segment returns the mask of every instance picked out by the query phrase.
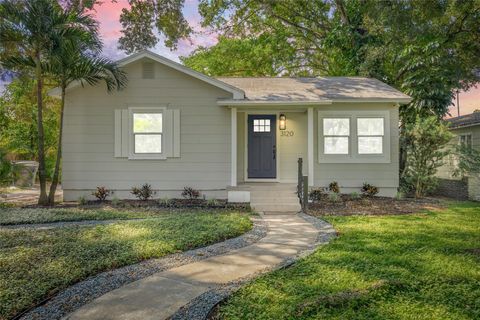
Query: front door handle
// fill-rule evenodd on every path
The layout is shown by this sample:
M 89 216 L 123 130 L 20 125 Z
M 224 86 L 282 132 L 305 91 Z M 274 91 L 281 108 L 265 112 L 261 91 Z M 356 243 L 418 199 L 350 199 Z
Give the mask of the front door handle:
M 275 161 L 276 157 L 276 145 L 274 145 L 273 148 L 273 158 Z

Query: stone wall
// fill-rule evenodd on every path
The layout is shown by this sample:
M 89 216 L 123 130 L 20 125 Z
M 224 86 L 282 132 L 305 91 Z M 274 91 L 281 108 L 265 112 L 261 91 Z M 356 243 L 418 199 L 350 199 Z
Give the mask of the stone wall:
M 468 179 L 457 180 L 451 179 L 439 179 L 439 183 L 437 188 L 434 194 L 439 196 L 443 196 L 459 200 L 466 200 L 469 198 L 468 185 Z

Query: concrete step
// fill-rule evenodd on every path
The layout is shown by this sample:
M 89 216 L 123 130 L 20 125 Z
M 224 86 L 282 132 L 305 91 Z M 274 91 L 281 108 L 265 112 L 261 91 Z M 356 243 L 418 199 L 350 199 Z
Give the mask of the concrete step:
M 275 199 L 271 199 L 267 198 L 265 199 L 259 199 L 251 200 L 251 205 L 257 205 L 272 204 L 283 205 L 298 204 L 299 202 L 298 198 L 292 199 L 281 199 L 283 198 Z
M 295 204 L 260 204 L 254 205 L 256 204 L 251 204 L 252 207 L 254 211 L 261 212 L 298 212 L 302 209 L 299 203 Z
M 270 198 L 289 197 L 297 197 L 296 191 L 292 191 L 288 190 L 290 191 L 250 191 L 251 197 L 252 198 Z

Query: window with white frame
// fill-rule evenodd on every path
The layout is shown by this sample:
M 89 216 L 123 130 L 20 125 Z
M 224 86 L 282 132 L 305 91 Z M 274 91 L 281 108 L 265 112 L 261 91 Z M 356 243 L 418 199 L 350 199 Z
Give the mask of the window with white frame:
M 371 117 L 367 118 L 357 118 L 357 128 L 358 150 L 358 154 L 382 154 L 383 152 L 384 126 L 384 118 L 378 118 Z
M 270 132 L 271 130 L 271 128 L 270 119 L 254 119 L 253 122 L 253 131 L 256 132 Z
M 132 129 L 133 137 L 133 154 L 162 154 L 163 150 L 163 112 L 133 112 L 133 131 Z
M 472 146 L 472 135 L 470 134 L 463 134 L 459 135 L 459 144 L 463 146 L 471 148 Z
M 324 150 L 324 153 L 329 155 L 340 154 L 342 155 L 349 154 L 349 147 L 350 125 L 350 118 L 324 118 L 323 121 Z

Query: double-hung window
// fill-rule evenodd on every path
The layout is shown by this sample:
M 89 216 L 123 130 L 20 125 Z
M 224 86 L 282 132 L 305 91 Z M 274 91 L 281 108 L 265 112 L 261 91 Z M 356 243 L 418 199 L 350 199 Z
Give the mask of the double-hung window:
M 134 154 L 161 154 L 162 152 L 163 121 L 163 113 L 139 113 L 133 112 L 133 128 L 134 150 Z
M 349 154 L 349 147 L 350 125 L 350 118 L 324 118 L 323 121 L 324 150 L 324 153 L 329 155 L 338 154 L 343 154 L 341 155 Z
M 459 136 L 459 143 L 460 145 L 465 147 L 470 148 L 472 147 L 472 135 L 470 134 L 462 134 L 460 135 Z
M 359 154 L 383 154 L 384 125 L 384 118 L 376 118 L 370 117 L 368 118 L 357 118 L 357 128 L 358 150 Z

